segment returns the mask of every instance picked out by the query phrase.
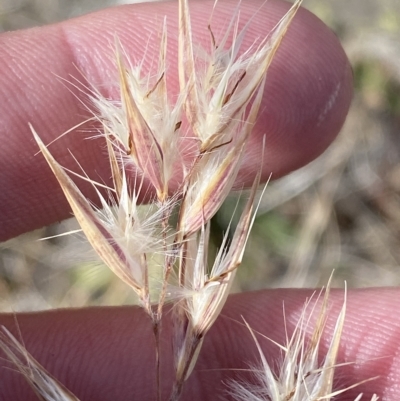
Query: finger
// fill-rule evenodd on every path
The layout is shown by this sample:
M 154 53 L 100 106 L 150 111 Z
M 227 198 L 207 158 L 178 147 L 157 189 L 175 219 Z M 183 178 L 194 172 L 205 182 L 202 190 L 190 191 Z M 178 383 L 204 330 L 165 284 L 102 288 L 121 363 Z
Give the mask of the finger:
M 0 207 L 2 214 L 0 225 L 0 241 L 68 217 L 70 210 L 58 185 L 41 155 L 34 156 L 38 149 L 28 128 L 29 121 L 46 143 L 87 118 L 89 114 L 81 102 L 87 103 L 86 96 L 61 80 L 84 79 L 107 94 L 115 81 L 116 71 L 112 57 L 112 44 L 116 33 L 133 61 L 140 61 L 145 53 L 149 64 L 157 53 L 159 37 L 163 16 L 167 16 L 169 39 L 169 71 L 176 71 L 177 37 L 177 3 L 142 4 L 109 9 L 55 25 L 4 34 L 0 38 L 0 56 L 2 60 L 2 73 L 0 77 L 0 101 L 2 108 L 0 119 Z M 337 39 L 325 25 L 303 9 L 297 15 L 270 70 L 260 117 L 249 147 L 245 165 L 240 175 L 245 180 L 249 180 L 259 168 L 260 144 L 264 134 L 266 139 L 264 178 L 271 172 L 277 177 L 303 165 L 322 152 L 335 137 L 343 122 L 348 109 L 351 96 L 351 73 L 347 59 Z M 107 181 L 110 176 L 102 142 L 87 139 L 90 135 L 78 130 L 53 144 L 51 150 L 57 160 L 65 166 L 77 170 L 76 163 L 69 154 L 69 149 L 91 178 Z M 241 24 L 254 15 L 244 46 L 250 46 L 255 39 L 266 35 L 288 8 L 288 3 L 271 1 L 261 8 L 259 1 L 252 0 L 241 4 Z M 209 43 L 207 24 L 214 1 L 191 3 L 194 37 L 199 42 Z M 216 36 L 230 19 L 236 2 L 220 1 L 213 19 Z M 170 73 L 170 88 L 177 90 L 177 76 Z M 88 196 L 94 198 L 94 191 L 82 182 L 81 187 Z
M 53 374 L 82 400 L 101 400 L 153 399 L 155 394 L 154 359 L 154 345 L 149 318 L 140 309 L 125 307 L 121 308 L 92 308 L 77 310 L 62 310 L 30 314 L 17 314 L 17 322 L 27 349 Z M 286 345 L 286 335 L 290 336 L 299 320 L 305 302 L 313 293 L 309 290 L 277 290 L 235 295 L 230 298 L 220 318 L 207 336 L 194 372 L 187 383 L 182 400 L 200 401 L 222 399 L 226 396 L 228 382 L 233 379 L 250 378 L 242 370 L 258 364 L 259 358 L 254 342 L 247 328 L 243 324 L 244 318 L 255 332 L 260 333 L 281 344 Z M 335 389 L 345 388 L 363 380 L 380 375 L 379 379 L 365 383 L 337 398 L 337 400 L 354 400 L 362 391 L 367 401 L 375 393 L 387 401 L 397 401 L 400 395 L 400 318 L 396 312 L 400 297 L 399 289 L 352 290 L 348 295 L 346 320 L 337 363 L 356 362 L 336 369 Z M 3 368 L 0 377 L 0 399 L 4 401 L 35 400 L 29 388 L 18 374 Z M 163 399 L 167 399 L 172 379 L 169 316 L 162 327 Z M 340 310 L 343 304 L 343 291 L 333 291 L 330 297 L 329 314 L 321 347 L 321 360 L 330 340 Z M 278 368 L 282 353 L 275 344 L 258 336 L 265 355 L 271 366 Z M 13 316 L 2 315 L 0 322 L 17 333 Z M 315 321 L 319 310 L 317 306 L 314 311 Z M 307 331 L 309 336 L 314 327 L 309 327 Z M 285 320 L 283 315 L 284 301 Z

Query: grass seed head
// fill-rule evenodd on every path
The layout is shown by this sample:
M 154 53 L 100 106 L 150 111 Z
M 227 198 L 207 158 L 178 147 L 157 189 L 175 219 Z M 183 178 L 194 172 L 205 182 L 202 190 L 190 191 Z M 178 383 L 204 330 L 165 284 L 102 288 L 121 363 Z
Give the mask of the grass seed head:
M 249 49 L 242 49 L 242 42 L 251 20 L 239 32 L 240 14 L 237 9 L 224 35 L 218 44 L 209 25 L 212 45 L 209 52 L 204 49 L 197 58 L 194 51 L 188 4 L 187 0 L 180 0 L 179 5 L 179 74 L 181 91 L 186 91 L 185 111 L 194 133 L 201 142 L 200 151 L 205 152 L 230 141 L 234 138 L 246 114 L 247 107 L 265 78 L 267 71 L 285 33 L 301 3 L 297 1 L 267 37 L 258 44 Z M 202 57 L 204 66 L 200 68 L 196 67 Z M 229 39 L 233 42 L 227 46 Z
M 215 38 L 210 25 L 211 48 L 201 50 L 195 54 L 187 0 L 179 0 L 179 41 L 178 67 L 180 93 L 173 105 L 167 92 L 166 56 L 167 52 L 167 32 L 165 19 L 163 25 L 156 73 L 144 73 L 143 62 L 132 66 L 120 43 L 116 39 L 116 63 L 121 101 L 108 100 L 95 90 L 90 94 L 98 112 L 95 117 L 101 124 L 106 143 L 114 188 L 107 188 L 111 199 L 105 199 L 98 188 L 100 184 L 83 177 L 95 187 L 103 210 L 96 210 L 79 190 L 63 168 L 56 161 L 34 131 L 35 138 L 43 154 L 58 180 L 83 231 L 91 244 L 107 266 L 139 295 L 142 305 L 152 318 L 157 348 L 159 345 L 159 324 L 173 269 L 177 270 L 180 297 L 174 309 L 174 344 L 176 375 L 175 384 L 171 400 L 177 400 L 196 362 L 204 338 L 218 317 L 225 303 L 237 269 L 241 262 L 253 220 L 255 194 L 260 181 L 260 172 L 256 176 L 250 195 L 230 244 L 226 236 L 210 270 L 207 265 L 210 221 L 231 191 L 238 172 L 247 141 L 255 124 L 262 99 L 267 71 L 283 37 L 302 1 L 297 0 L 270 34 L 247 49 L 243 49 L 243 42 L 250 20 L 241 31 L 239 5 L 223 37 Z M 158 250 L 165 255 L 159 307 L 156 313 L 151 304 L 147 254 Z M 143 181 L 151 184 L 156 195 L 154 214 L 143 220 L 137 209 L 138 194 L 131 170 L 137 171 Z M 181 201 L 177 226 L 172 228 L 176 238 L 171 245 L 168 235 L 171 213 L 176 197 L 170 195 L 169 184 L 178 161 L 183 165 L 184 176 L 180 191 Z M 179 142 L 181 123 L 186 119 L 193 137 L 197 138 L 196 153 L 190 166 L 184 166 Z M 159 349 L 156 350 L 156 364 L 159 368 Z
M 331 341 L 320 363 L 320 347 L 328 313 L 329 284 L 323 299 L 320 312 L 310 339 L 308 339 L 306 333 L 310 323 L 314 308 L 308 313 L 310 301 L 307 301 L 293 333 L 286 345 L 278 345 L 283 353 L 283 360 L 279 363 L 276 374 L 268 363 L 253 330 L 249 329 L 258 349 L 261 360 L 261 364 L 253 369 L 255 384 L 236 382 L 230 383 L 230 393 L 237 401 L 309 401 L 332 400 L 338 395 L 365 382 L 376 379 L 378 377 L 371 378 L 339 390 L 333 390 L 333 379 L 336 368 L 341 366 L 337 363 L 337 359 L 344 322 L 346 307 L 346 295 L 341 310 L 337 318 Z M 353 401 L 360 401 L 363 395 L 361 394 Z M 374 394 L 371 401 L 377 401 L 378 397 Z
M 160 247 L 159 243 L 160 239 L 155 234 L 160 231 L 163 208 L 170 207 L 166 202 L 156 213 L 143 221 L 141 220 L 137 210 L 137 194 L 129 188 L 125 172 L 121 174 L 119 194 L 116 194 L 116 200 L 111 196 L 111 207 L 97 188 L 97 183 L 90 181 L 96 190 L 102 206 L 102 211 L 96 210 L 80 191 L 64 170 L 56 161 L 33 129 L 33 133 L 42 153 L 56 176 L 84 233 L 94 249 L 106 265 L 122 280 L 132 287 L 139 297 L 143 305 L 150 313 L 150 304 L 148 284 L 148 273 L 145 254 Z
M 165 19 L 160 44 L 160 53 L 157 72 L 154 76 L 150 73 L 143 73 L 143 68 L 141 64 L 133 66 L 129 63 L 129 59 L 125 54 L 120 43 L 116 39 L 116 55 L 118 74 L 118 83 L 121 96 L 121 102 L 117 103 L 110 101 L 96 92 L 93 101 L 99 112 L 98 118 L 104 127 L 104 135 L 122 154 L 127 155 L 125 162 L 131 162 L 138 170 L 153 186 L 160 201 L 164 201 L 168 196 L 168 185 L 180 154 L 177 150 L 180 136 L 181 114 L 184 94 L 180 95 L 174 105 L 171 105 L 167 95 L 167 68 L 166 64 L 167 44 L 167 33 L 166 22 Z

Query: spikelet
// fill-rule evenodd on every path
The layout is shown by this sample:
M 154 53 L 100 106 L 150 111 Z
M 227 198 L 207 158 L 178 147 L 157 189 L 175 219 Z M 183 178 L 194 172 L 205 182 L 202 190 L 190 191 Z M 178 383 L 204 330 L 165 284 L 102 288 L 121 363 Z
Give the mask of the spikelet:
M 0 348 L 14 365 L 23 375 L 41 401 L 79 401 L 79 399 L 75 396 L 59 382 L 39 364 L 4 326 L 1 326 L 0 330 Z
M 236 177 L 246 142 L 256 121 L 262 98 L 267 70 L 282 39 L 301 2 L 297 1 L 277 25 L 271 34 L 256 47 L 240 52 L 241 44 L 248 25 L 238 33 L 239 18 L 237 12 L 221 42 L 217 44 L 210 26 L 212 44 L 210 54 L 203 50 L 204 60 L 197 60 L 194 54 L 188 4 L 187 0 L 180 0 L 179 5 L 179 75 L 181 91 L 187 91 L 184 108 L 194 134 L 199 140 L 199 154 L 186 178 L 178 225 L 178 242 L 182 243 L 179 273 L 179 283 L 190 294 L 176 305 L 174 318 L 175 336 L 174 340 L 176 375 L 176 380 L 170 400 L 175 401 L 180 397 L 184 382 L 189 376 L 197 359 L 204 337 L 215 321 L 223 307 L 238 266 L 241 261 L 249 230 L 255 193 L 260 177 L 255 179 L 251 194 L 228 251 L 226 238 L 209 273 L 207 269 L 206 261 L 209 221 L 220 207 L 231 189 Z M 232 34 L 232 45 L 227 48 L 228 36 Z M 200 229 L 201 233 L 196 241 L 196 234 Z
M 242 42 L 250 21 L 246 25 L 242 31 L 238 32 L 239 18 L 239 10 L 237 9 L 226 32 L 220 43 L 216 42 L 210 26 L 211 42 L 211 52 L 204 51 L 205 65 L 202 69 L 205 73 L 195 73 L 197 60 L 194 55 L 188 4 L 187 0 L 180 0 L 179 5 L 179 74 L 181 91 L 187 90 L 187 95 L 185 103 L 185 110 L 194 133 L 201 142 L 201 153 L 208 151 L 232 140 L 236 135 L 240 135 L 240 126 L 247 106 L 264 79 L 271 62 L 290 24 L 302 2 L 297 0 L 270 34 L 254 49 L 241 49 Z M 232 45 L 227 48 L 227 41 L 232 38 Z
M 170 104 L 167 94 L 166 72 L 167 38 L 166 20 L 165 18 L 160 43 L 158 70 L 154 77 L 149 73 L 145 74 L 141 63 L 135 66 L 131 65 L 123 51 L 122 46 L 116 38 L 116 57 L 121 97 L 121 103 L 113 102 L 103 97 L 97 91 L 92 100 L 99 113 L 98 118 L 104 128 L 104 134 L 109 142 L 113 146 L 108 149 L 112 152 L 114 147 L 122 154 L 126 156 L 124 162 L 133 164 L 153 186 L 160 201 L 164 201 L 168 196 L 168 185 L 173 173 L 173 169 L 181 154 L 177 150 L 179 144 L 181 121 L 181 111 L 185 94 L 183 91 L 174 105 Z
M 180 0 L 179 5 L 179 75 L 181 91 L 186 91 L 185 110 L 193 132 L 200 142 L 199 155 L 189 176 L 182 206 L 179 231 L 184 239 L 201 228 L 203 221 L 211 219 L 223 202 L 230 191 L 235 180 L 245 143 L 255 122 L 261 102 L 266 74 L 277 49 L 302 1 L 296 2 L 268 36 L 255 49 L 245 49 L 240 56 L 241 46 L 248 24 L 238 33 L 239 16 L 237 11 L 220 43 L 216 43 L 211 28 L 209 27 L 212 41 L 211 52 L 204 50 L 206 66 L 197 67 L 199 62 L 194 54 L 188 4 L 187 0 Z M 227 44 L 230 34 L 233 44 L 227 49 Z M 248 108 L 251 101 L 253 102 L 249 111 Z
M 254 200 L 259 183 L 260 175 L 259 173 L 254 181 L 250 195 L 234 234 L 231 242 L 228 247 L 226 235 L 210 272 L 207 268 L 207 254 L 209 231 L 209 223 L 201 232 L 197 246 L 192 246 L 186 261 L 188 274 L 185 275 L 184 281 L 187 297 L 175 306 L 174 324 L 175 330 L 174 346 L 175 350 L 176 381 L 171 400 L 178 399 L 184 382 L 190 375 L 197 360 L 204 337 L 212 326 L 223 308 L 238 267 L 241 262 L 248 237 L 254 218 Z M 194 244 L 195 240 L 190 243 Z M 185 330 L 181 331 L 184 326 Z
M 328 311 L 329 283 L 323 299 L 320 312 L 310 339 L 306 336 L 307 328 L 310 324 L 310 319 L 314 310 L 307 316 L 307 309 L 311 300 L 307 301 L 294 331 L 286 345 L 277 344 L 283 353 L 283 360 L 279 363 L 276 375 L 270 366 L 253 331 L 246 323 L 258 349 L 261 361 L 260 366 L 256 366 L 251 370 L 254 372 L 255 384 L 236 382 L 230 383 L 230 392 L 234 399 L 241 401 L 280 401 L 284 400 L 297 401 L 307 401 L 334 400 L 336 396 L 364 383 L 379 377 L 374 377 L 355 384 L 343 389 L 333 390 L 333 381 L 335 369 L 341 365 L 336 362 L 345 318 L 346 304 L 346 293 L 341 311 L 338 315 L 330 344 L 320 364 L 319 359 L 319 351 Z M 353 401 L 360 401 L 363 395 L 361 394 Z M 374 394 L 371 401 L 377 401 L 378 397 Z
M 80 191 L 64 170 L 55 160 L 32 127 L 31 128 L 34 136 L 44 157 L 53 171 L 84 233 L 94 249 L 106 265 L 122 280 L 132 287 L 137 294 L 144 308 L 152 315 L 150 295 L 148 284 L 149 279 L 146 258 L 146 253 L 153 251 L 159 247 L 159 238 L 155 235 L 161 226 L 161 217 L 163 213 L 163 208 L 146 220 L 141 222 L 137 209 L 137 194 L 129 188 L 126 175 L 124 171 L 118 177 L 120 184 L 119 191 L 116 195 L 117 199 L 111 207 L 101 194 L 94 181 L 89 180 L 96 190 L 102 206 L 102 210 L 96 210 Z

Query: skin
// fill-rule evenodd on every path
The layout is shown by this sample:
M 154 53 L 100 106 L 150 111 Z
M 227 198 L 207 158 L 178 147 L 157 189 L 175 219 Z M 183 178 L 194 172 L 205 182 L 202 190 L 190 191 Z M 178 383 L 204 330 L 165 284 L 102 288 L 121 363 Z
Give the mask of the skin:
M 42 157 L 33 155 L 38 151 L 26 122 L 31 122 L 46 144 L 90 115 L 84 107 L 85 94 L 61 80 L 73 76 L 82 81 L 86 79 L 107 95 L 113 95 L 114 66 L 109 54 L 115 32 L 132 58 L 140 58 L 146 49 L 149 57 L 157 52 L 157 35 L 148 36 L 161 22 L 164 15 L 168 17 L 170 56 L 175 53 L 177 37 L 176 3 L 160 3 L 113 8 L 55 25 L 0 35 L 0 57 L 2 64 L 0 79 L 0 136 L 3 140 L 0 149 L 0 209 L 2 213 L 0 225 L 0 241 L 68 217 L 70 210 L 57 183 Z M 303 9 L 296 17 L 270 70 L 260 117 L 250 142 L 238 185 L 249 184 L 258 164 L 261 140 L 265 134 L 267 144 L 263 171 L 264 179 L 272 172 L 275 178 L 306 164 L 326 149 L 338 133 L 344 121 L 352 95 L 352 75 L 347 59 L 337 39 L 321 21 Z M 26 347 L 43 365 L 82 400 L 151 400 L 154 395 L 152 334 L 148 319 L 139 308 L 121 307 L 66 310 L 16 315 L 18 325 Z M 253 329 L 280 343 L 285 342 L 282 306 L 284 300 L 288 332 L 294 328 L 305 300 L 312 292 L 308 290 L 272 290 L 231 296 L 221 316 L 207 337 L 198 363 L 181 400 L 220 400 L 227 388 L 220 381 L 242 377 L 238 370 L 258 361 L 254 343 L 247 329 L 243 327 L 242 315 Z M 342 388 L 376 375 L 382 376 L 340 396 L 337 400 L 352 400 L 362 391 L 368 400 L 374 392 L 387 401 L 399 400 L 400 395 L 400 319 L 396 309 L 400 301 L 400 291 L 393 289 L 350 290 L 348 296 L 346 321 L 338 362 L 357 362 L 337 370 L 337 387 Z M 76 170 L 76 164 L 69 154 L 68 148 L 91 177 L 99 176 L 106 181 L 109 173 L 100 141 L 84 139 L 83 129 L 93 129 L 89 126 L 63 137 L 51 146 L 50 151 L 62 165 Z M 250 0 L 240 5 L 243 20 L 257 13 L 247 35 L 247 44 L 266 34 L 288 7 L 286 3 L 270 1 L 259 10 L 260 3 Z M 35 400 L 35 396 L 18 374 L 1 367 L 0 400 Z M 198 41 L 208 41 L 206 28 L 212 2 L 192 2 L 193 32 Z M 334 290 L 323 348 L 327 346 L 337 314 L 343 302 L 343 292 Z M 212 21 L 216 30 L 228 20 L 236 3 L 221 1 Z M 171 375 L 171 356 L 168 344 L 164 344 L 163 365 L 164 391 L 168 394 Z M 279 355 L 277 347 L 266 339 L 260 343 L 271 361 L 276 361 Z M 16 334 L 15 317 L 2 314 L 0 322 Z M 177 77 L 170 73 L 171 91 L 177 91 Z M 80 182 L 81 189 L 89 197 L 94 196 L 90 189 Z M 166 312 L 164 331 L 169 331 L 169 314 Z M 173 72 L 175 64 L 172 56 L 169 63 Z

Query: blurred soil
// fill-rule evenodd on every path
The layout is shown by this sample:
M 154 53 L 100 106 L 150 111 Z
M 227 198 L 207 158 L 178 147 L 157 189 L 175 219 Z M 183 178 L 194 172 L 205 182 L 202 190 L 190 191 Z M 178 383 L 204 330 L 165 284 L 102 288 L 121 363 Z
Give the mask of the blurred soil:
M 305 7 L 309 8 L 334 29 L 340 38 L 353 65 L 356 89 L 354 100 L 346 123 L 337 141 L 320 158 L 304 168 L 270 184 L 262 203 L 235 290 L 240 291 L 271 287 L 317 287 L 325 285 L 334 268 L 333 286 L 342 287 L 345 279 L 350 287 L 391 286 L 400 285 L 400 2 L 396 0 L 305 0 Z M 38 241 L 39 238 L 50 236 L 76 228 L 76 222 L 69 221 L 27 234 L 0 245 L 0 310 L 34 310 L 68 306 L 109 305 L 134 302 L 127 288 L 98 263 L 83 238 L 76 235 Z M 88 0 L 0 0 L 0 32 L 50 23 L 108 6 L 116 2 Z M 213 238 L 220 238 L 220 232 L 226 229 L 237 201 L 232 197 L 214 219 Z

